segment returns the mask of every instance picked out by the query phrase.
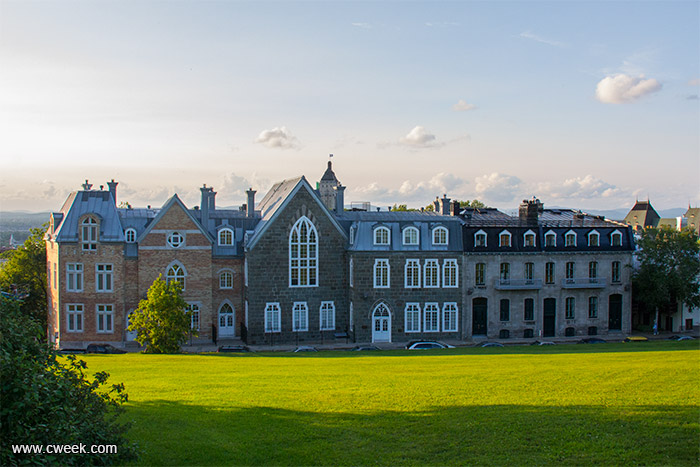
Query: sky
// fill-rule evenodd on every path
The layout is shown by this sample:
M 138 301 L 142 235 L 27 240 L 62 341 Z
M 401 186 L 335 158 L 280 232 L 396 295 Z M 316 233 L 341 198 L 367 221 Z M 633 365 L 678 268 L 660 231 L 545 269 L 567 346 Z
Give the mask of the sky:
M 97 187 L 112 179 L 119 182 L 118 199 L 136 207 L 161 205 L 176 192 L 188 206 L 198 205 L 201 185 L 214 186 L 218 206 L 234 206 L 246 201 L 244 191 L 252 186 L 261 198 L 274 182 L 304 174 L 312 184 L 319 180 L 332 153 L 333 169 L 346 189 L 345 202 L 369 201 L 378 206 L 400 203 L 419 208 L 444 194 L 453 199 L 477 199 L 506 210 L 535 195 L 547 206 L 594 210 L 630 208 L 636 199 L 649 199 L 658 210 L 700 205 L 700 1 L 664 1 L 370 2 L 106 1 L 0 1 L 0 210 L 57 211 L 67 196 L 87 179 Z

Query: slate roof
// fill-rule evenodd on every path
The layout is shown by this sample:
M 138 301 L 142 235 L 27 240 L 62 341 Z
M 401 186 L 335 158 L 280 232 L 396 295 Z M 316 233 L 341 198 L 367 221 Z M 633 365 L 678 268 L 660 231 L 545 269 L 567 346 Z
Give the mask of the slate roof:
M 336 182 L 338 181 L 335 174 L 332 169 L 332 162 L 328 160 L 328 166 L 321 179 L 323 181 L 331 181 Z
M 71 193 L 61 209 L 64 214 L 64 218 L 54 235 L 55 240 L 61 242 L 79 242 L 79 219 L 86 214 L 92 214 L 100 219 L 100 230 L 99 237 L 101 242 L 125 242 L 123 230 L 112 195 L 109 191 L 90 191 L 79 191 Z
M 650 227 L 657 227 L 660 217 L 651 205 L 650 201 L 636 201 L 635 205 L 625 217 L 624 222 L 633 226 Z

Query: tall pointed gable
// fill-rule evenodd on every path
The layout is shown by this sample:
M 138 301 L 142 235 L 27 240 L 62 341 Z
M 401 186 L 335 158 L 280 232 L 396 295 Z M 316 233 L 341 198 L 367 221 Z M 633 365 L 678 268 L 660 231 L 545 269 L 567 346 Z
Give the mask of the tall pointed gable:
M 140 236 L 138 240 L 139 244 L 143 243 L 146 238 L 152 231 L 169 230 L 176 230 L 197 231 L 203 235 L 211 245 L 214 241 L 211 236 L 192 215 L 184 204 L 175 193 L 163 206 L 153 220 L 146 228 Z
M 261 215 L 261 219 L 256 228 L 253 234 L 249 239 L 247 245 L 247 249 L 252 249 L 264 233 L 294 197 L 301 190 L 306 190 L 316 203 L 329 219 L 343 237 L 347 238 L 347 234 L 330 210 L 326 207 L 319 197 L 317 193 L 310 185 L 304 176 L 282 181 L 275 184 L 268 192 L 260 203 L 259 208 Z

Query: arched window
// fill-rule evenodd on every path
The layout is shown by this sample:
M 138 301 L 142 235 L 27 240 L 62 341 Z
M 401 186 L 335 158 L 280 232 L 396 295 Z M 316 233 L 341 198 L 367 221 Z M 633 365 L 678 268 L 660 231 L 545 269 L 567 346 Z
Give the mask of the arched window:
M 524 243 L 523 243 L 525 247 L 535 247 L 536 235 L 532 230 L 528 230 L 524 235 Z
M 506 229 L 499 234 L 499 247 L 511 247 L 511 234 Z
M 381 226 L 374 229 L 374 245 L 390 245 L 390 230 L 386 227 Z
M 88 251 L 92 251 L 96 250 L 97 243 L 98 237 L 98 223 L 94 218 L 90 217 L 86 217 L 81 224 L 81 232 L 82 236 L 81 241 L 82 245 L 82 249 Z
M 474 243 L 475 247 L 486 247 L 487 245 L 487 233 L 482 230 L 480 230 L 475 233 L 474 238 Z
M 289 281 L 290 287 L 313 287 L 318 286 L 318 236 L 315 227 L 307 217 L 302 216 L 294 225 L 291 231 L 289 243 L 290 253 L 290 264 Z
M 234 326 L 234 311 L 232 307 L 229 303 L 223 303 L 219 309 L 219 325 L 220 329 L 225 327 L 229 328 Z
M 565 234 L 565 247 L 575 247 L 576 245 L 577 239 L 577 235 L 572 229 Z
M 220 289 L 232 289 L 233 287 L 233 273 L 230 271 L 222 271 L 219 275 L 219 281 Z
M 221 246 L 232 246 L 234 241 L 234 235 L 233 231 L 229 228 L 222 228 L 218 234 L 218 244 Z
M 588 246 L 591 247 L 598 247 L 600 244 L 599 237 L 599 233 L 594 230 L 588 233 Z
M 555 232 L 550 230 L 545 235 L 545 246 L 548 247 L 556 247 L 556 239 L 557 237 Z
M 621 246 L 622 244 L 622 233 L 616 230 L 611 234 L 611 245 L 614 246 Z
M 432 234 L 432 241 L 433 245 L 448 245 L 448 229 L 442 226 L 438 226 L 433 229 Z
M 183 290 L 185 290 L 185 284 L 186 272 L 182 266 L 178 264 L 172 264 L 168 269 L 166 275 L 166 280 L 169 284 L 172 280 L 178 282 Z
M 135 243 L 136 241 L 136 230 L 132 228 L 128 228 L 125 232 L 125 238 L 127 243 Z
M 403 245 L 419 245 L 419 230 L 415 227 L 408 227 L 403 230 Z

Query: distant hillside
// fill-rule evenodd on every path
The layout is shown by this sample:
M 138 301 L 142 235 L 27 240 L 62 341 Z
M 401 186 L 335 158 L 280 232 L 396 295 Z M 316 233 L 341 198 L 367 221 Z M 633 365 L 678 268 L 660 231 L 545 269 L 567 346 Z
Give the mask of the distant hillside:
M 14 236 L 15 242 L 23 243 L 29 235 L 31 228 L 38 228 L 49 221 L 50 213 L 48 212 L 37 213 L 21 212 L 0 212 L 0 246 L 9 246 L 10 236 Z

